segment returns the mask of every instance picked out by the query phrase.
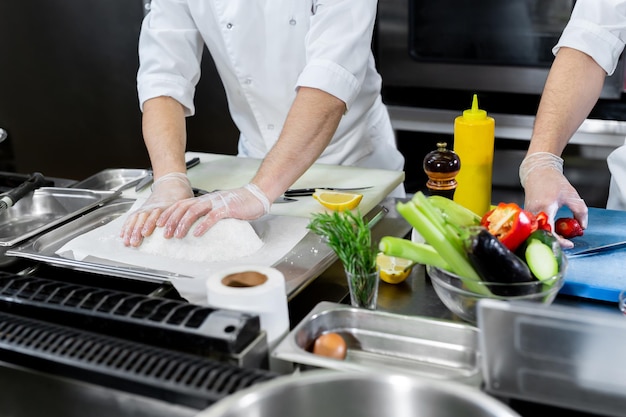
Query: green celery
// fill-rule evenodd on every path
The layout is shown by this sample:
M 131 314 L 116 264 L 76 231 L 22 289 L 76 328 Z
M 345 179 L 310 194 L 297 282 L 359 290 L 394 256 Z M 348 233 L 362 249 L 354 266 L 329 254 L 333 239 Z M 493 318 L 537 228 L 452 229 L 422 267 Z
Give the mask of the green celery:
M 463 247 L 463 241 L 458 232 L 459 227 L 449 223 L 437 208 L 433 206 L 422 192 L 417 192 L 410 202 L 405 203 L 399 202 L 396 209 L 422 236 L 427 244 L 431 245 L 449 265 L 447 270 L 461 277 L 470 290 L 480 293 L 489 294 L 488 288 L 474 283 L 481 279 L 469 261 Z
M 448 264 L 430 244 L 413 242 L 407 239 L 389 236 L 385 236 L 380 239 L 379 246 L 379 250 L 386 255 L 408 259 L 416 263 L 434 266 L 446 270 L 450 268 Z
M 450 199 L 439 195 L 434 195 L 427 197 L 431 204 L 440 210 L 448 222 L 460 226 L 468 226 L 479 225 L 482 218 L 472 211 Z
M 451 243 L 446 235 L 442 230 L 441 224 L 434 224 L 430 220 L 418 206 L 412 202 L 404 203 L 400 202 L 396 205 L 398 211 L 422 236 L 427 243 L 434 247 L 441 257 L 447 261 L 450 266 L 452 272 L 458 275 L 466 277 L 470 279 L 479 280 L 478 276 L 464 254 L 459 252 L 454 244 Z

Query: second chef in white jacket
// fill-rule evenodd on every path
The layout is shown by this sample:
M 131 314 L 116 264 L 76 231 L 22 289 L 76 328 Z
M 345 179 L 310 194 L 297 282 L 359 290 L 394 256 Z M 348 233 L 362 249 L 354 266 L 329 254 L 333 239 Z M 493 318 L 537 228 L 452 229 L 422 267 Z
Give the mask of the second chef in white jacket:
M 271 201 L 278 197 L 315 162 L 395 170 L 403 170 L 404 158 L 397 149 L 387 110 L 381 100 L 381 78 L 375 68 L 371 45 L 377 6 L 377 0 L 153 0 L 150 11 L 143 22 L 139 45 L 140 66 L 137 79 L 139 98 L 143 114 L 143 134 L 155 177 L 152 194 L 140 209 L 129 215 L 121 234 L 126 245 L 136 246 L 158 226 L 162 226 L 166 237 L 184 237 L 198 217 L 205 217 L 192 233 L 200 235 L 222 218 L 255 219 L 268 212 Z M 186 146 L 185 117 L 194 114 L 193 98 L 200 75 L 201 54 L 206 43 L 224 86 L 232 119 L 240 131 L 238 156 L 264 159 L 256 175 L 245 187 L 210 194 L 194 198 L 186 175 L 184 154 Z M 393 193 L 401 197 L 405 190 L 401 187 Z
M 567 205 L 584 228 L 588 223 L 588 207 L 563 174 L 563 161 L 560 156 L 566 145 L 588 115 L 598 100 L 606 76 L 614 73 L 626 40 L 626 0 L 577 0 L 571 17 L 554 50 L 556 55 L 542 95 L 528 152 L 520 167 L 520 179 L 525 191 L 525 208 L 533 212 L 543 211 L 549 214 L 552 222 L 559 207 Z M 609 155 L 608 162 L 611 178 L 607 208 L 612 209 L 626 210 L 626 146 L 621 146 Z M 560 237 L 561 245 L 572 248 L 573 243 Z

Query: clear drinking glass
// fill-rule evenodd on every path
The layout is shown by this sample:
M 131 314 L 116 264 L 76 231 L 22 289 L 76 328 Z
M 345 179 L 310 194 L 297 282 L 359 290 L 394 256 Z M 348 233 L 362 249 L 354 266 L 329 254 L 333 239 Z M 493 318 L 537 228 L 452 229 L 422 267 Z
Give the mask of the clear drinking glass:
M 378 271 L 365 274 L 353 274 L 347 271 L 345 271 L 348 282 L 351 304 L 354 307 L 367 308 L 365 309 L 375 310 L 377 305 L 378 290 L 379 284 L 379 275 Z

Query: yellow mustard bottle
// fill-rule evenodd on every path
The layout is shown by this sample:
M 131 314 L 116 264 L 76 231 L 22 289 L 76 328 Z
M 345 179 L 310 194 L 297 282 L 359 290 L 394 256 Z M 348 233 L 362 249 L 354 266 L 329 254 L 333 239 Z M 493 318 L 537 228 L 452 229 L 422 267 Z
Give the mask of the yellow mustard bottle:
M 474 94 L 471 108 L 463 111 L 462 115 L 455 118 L 454 127 L 454 150 L 460 159 L 461 167 L 456 179 L 457 185 L 453 200 L 463 206 L 482 216 L 491 208 L 492 179 L 495 135 L 495 120 L 487 115 L 485 110 L 479 109 L 477 95 Z

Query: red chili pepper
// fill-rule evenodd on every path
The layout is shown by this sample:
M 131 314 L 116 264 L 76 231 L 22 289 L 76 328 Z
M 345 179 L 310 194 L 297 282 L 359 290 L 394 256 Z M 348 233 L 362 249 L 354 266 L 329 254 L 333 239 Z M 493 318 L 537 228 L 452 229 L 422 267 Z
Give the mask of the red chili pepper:
M 487 228 L 489 232 L 495 236 L 510 250 L 515 251 L 520 244 L 525 241 L 528 237 L 537 227 L 537 222 L 533 214 L 523 209 L 514 203 L 500 203 L 497 207 L 485 214 L 481 220 L 481 225 Z
M 560 218 L 555 221 L 555 229 L 556 233 L 563 237 L 567 239 L 583 235 L 583 229 L 579 222 L 574 218 Z

